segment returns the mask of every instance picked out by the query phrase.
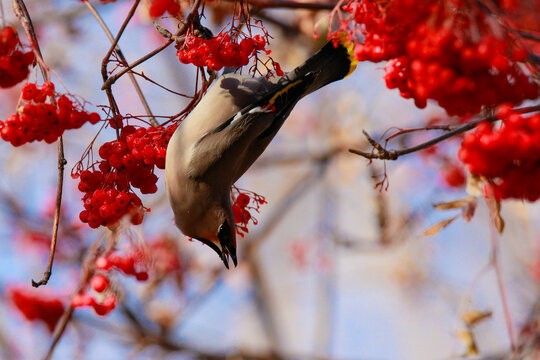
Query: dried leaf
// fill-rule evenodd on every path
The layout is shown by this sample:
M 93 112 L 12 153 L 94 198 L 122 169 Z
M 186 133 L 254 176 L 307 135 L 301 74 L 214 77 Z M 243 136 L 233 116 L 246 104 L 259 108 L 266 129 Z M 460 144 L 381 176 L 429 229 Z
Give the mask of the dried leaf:
M 505 223 L 503 219 L 500 214 L 501 206 L 500 201 L 495 198 L 495 197 L 487 195 L 485 198 L 486 203 L 488 207 L 490 215 L 494 223 L 495 227 L 500 234 L 503 232 Z
M 473 198 L 467 205 L 462 208 L 462 216 L 466 222 L 469 222 L 473 217 L 474 216 L 477 205 L 477 198 Z
M 484 311 L 473 310 L 463 313 L 461 316 L 462 319 L 467 326 L 471 326 L 483 320 L 491 317 L 492 315 L 492 310 Z
M 475 197 L 470 196 L 465 198 L 448 202 L 433 204 L 434 210 L 438 210 L 461 209 L 467 206 L 469 206 L 470 202 L 475 201 Z
M 476 355 L 478 354 L 478 350 L 474 336 L 472 332 L 472 331 L 468 330 L 462 330 L 458 332 L 458 336 L 464 345 L 465 345 L 466 349 L 464 356 L 471 356 Z
M 443 229 L 449 225 L 455 220 L 457 219 L 459 215 L 448 219 L 443 220 L 433 225 L 426 230 L 424 231 L 423 235 L 426 236 L 433 236 L 437 234 Z

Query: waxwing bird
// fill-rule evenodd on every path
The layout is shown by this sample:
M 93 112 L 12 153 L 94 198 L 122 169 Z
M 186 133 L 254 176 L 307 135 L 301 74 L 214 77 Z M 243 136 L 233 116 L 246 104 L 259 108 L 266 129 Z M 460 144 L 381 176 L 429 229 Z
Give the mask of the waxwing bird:
M 228 269 L 229 256 L 236 267 L 236 231 L 230 196 L 231 187 L 263 152 L 281 127 L 295 105 L 303 97 L 330 83 L 344 78 L 354 71 L 356 64 L 351 46 L 331 41 L 299 67 L 281 77 L 269 78 L 262 77 L 254 78 L 232 74 L 224 75 L 218 78 L 199 103 L 179 126 L 173 135 L 168 145 L 165 170 L 166 190 L 174 215 L 176 225 L 185 235 L 199 240 L 216 251 Z

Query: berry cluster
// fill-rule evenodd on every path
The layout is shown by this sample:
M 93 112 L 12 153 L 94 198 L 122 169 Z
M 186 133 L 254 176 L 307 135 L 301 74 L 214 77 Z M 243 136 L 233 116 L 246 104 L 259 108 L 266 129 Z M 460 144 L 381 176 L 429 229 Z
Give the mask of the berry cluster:
M 131 191 L 132 187 L 137 188 L 144 194 L 156 193 L 157 189 L 156 183 L 158 178 L 154 173 L 154 166 L 163 170 L 165 163 L 166 149 L 169 141 L 177 126 L 173 125 L 167 127 L 143 128 L 138 129 L 129 125 L 121 127 L 120 139 L 103 144 L 99 150 L 99 155 L 104 160 L 98 163 L 98 170 L 85 170 L 72 176 L 80 177 L 79 190 L 85 193 L 83 198 L 85 210 L 80 213 L 80 219 L 91 227 L 96 228 L 100 226 L 114 226 L 120 218 L 129 213 L 133 224 L 140 224 L 144 216 L 144 212 L 140 198 Z
M 339 36 L 345 30 L 350 41 L 356 42 L 355 55 L 358 60 L 379 61 L 390 60 L 385 78 L 388 88 L 398 88 L 404 98 L 413 98 L 419 108 L 425 107 L 428 99 L 436 100 L 450 115 L 462 115 L 478 113 L 484 106 L 493 106 L 506 101 L 516 105 L 526 99 L 533 99 L 539 96 L 539 88 L 530 78 L 521 65 L 527 58 L 527 52 L 502 31 L 495 35 L 491 17 L 478 7 L 468 7 L 464 1 L 425 1 L 420 3 L 409 0 L 395 0 L 382 5 L 382 1 L 359 2 L 355 0 L 345 6 L 345 11 L 351 14 L 355 25 L 351 28 L 348 21 L 343 21 L 340 29 L 332 36 Z M 364 35 L 363 43 L 358 43 L 358 32 Z
M 251 38 L 247 37 L 242 39 L 239 43 L 232 41 L 229 35 L 220 33 L 218 36 L 207 39 L 200 38 L 192 34 L 186 36 L 183 46 L 178 49 L 177 54 L 180 61 L 186 64 L 191 63 L 200 67 L 206 66 L 212 70 L 216 71 L 226 67 L 239 67 L 248 64 L 250 57 L 260 51 L 264 50 L 267 43 L 265 38 L 260 35 L 256 35 Z
M 13 86 L 24 80 L 29 75 L 29 67 L 34 61 L 34 55 L 32 51 L 24 53 L 20 50 L 21 46 L 17 31 L 12 27 L 5 27 L 0 30 L 0 87 L 4 88 L 8 88 Z
M 39 88 L 34 83 L 29 83 L 24 86 L 22 92 L 22 97 L 27 103 L 18 110 L 18 112 L 8 117 L 5 122 L 0 121 L 0 135 L 4 141 L 8 141 L 14 146 L 18 146 L 35 141 L 43 141 L 51 143 L 57 140 L 66 130 L 79 128 L 87 122 L 94 124 L 100 121 L 100 116 L 96 113 L 89 113 L 76 107 L 76 106 L 66 95 L 62 95 L 57 98 L 54 104 L 49 103 L 45 103 L 46 98 L 55 96 L 54 86 L 51 82 L 46 82 Z
M 79 218 L 83 223 L 87 223 L 92 228 L 96 228 L 100 226 L 109 226 L 113 227 L 124 215 L 129 214 L 131 222 L 135 225 L 140 224 L 144 216 L 144 212 L 140 198 L 136 194 L 129 192 L 121 192 L 116 189 L 109 186 L 109 190 L 102 190 L 103 180 L 106 175 L 99 171 L 92 172 L 87 170 L 82 172 L 80 176 L 81 180 L 78 188 L 87 190 L 82 199 L 84 203 L 84 210 L 80 211 Z
M 260 205 L 267 203 L 264 197 L 252 192 L 241 191 L 233 186 L 232 196 L 233 202 L 232 207 L 237 234 L 243 237 L 250 231 L 247 226 L 250 221 L 255 225 L 258 223 L 257 219 L 253 217 L 249 210 L 259 212 Z M 252 202 L 253 206 L 248 206 Z
M 148 9 L 150 17 L 155 18 L 162 16 L 166 11 L 173 16 L 179 16 L 181 13 L 181 8 L 180 3 L 174 0 L 151 0 Z
M 155 277 L 160 278 L 176 273 L 180 273 L 183 269 L 182 262 L 179 256 L 179 251 L 176 239 L 162 236 L 149 242 L 150 252 L 154 260 L 152 270 Z
M 117 306 L 117 297 L 111 288 L 109 278 L 106 274 L 115 269 L 121 270 L 124 274 L 133 276 L 140 281 L 146 281 L 148 278 L 148 272 L 138 268 L 142 268 L 140 258 L 135 251 L 134 253 L 125 256 L 121 256 L 115 253 L 99 256 L 95 262 L 95 269 L 100 273 L 95 273 L 90 279 L 89 284 L 91 289 L 96 293 L 101 294 L 97 297 L 102 301 L 97 301 L 95 297 L 84 290 L 75 295 L 72 299 L 71 303 L 74 308 L 81 307 L 92 307 L 97 315 L 104 316 L 110 313 Z
M 101 256 L 97 258 L 95 263 L 96 269 L 104 271 L 109 271 L 114 268 L 120 270 L 125 274 L 134 276 L 137 280 L 142 281 L 146 281 L 149 276 L 147 271 L 143 269 L 143 262 L 137 252 L 133 252 L 125 256 L 121 256 L 115 253 L 112 253 L 105 256 Z
M 483 176 L 489 180 L 493 194 L 498 199 L 514 198 L 535 201 L 540 198 L 540 113 L 529 116 L 523 116 L 512 109 L 510 105 L 505 104 L 499 107 L 497 114 L 498 118 L 502 119 L 502 123 L 498 128 L 488 122 L 483 122 L 478 125 L 475 130 L 465 136 L 458 154 L 461 161 L 465 163 L 472 174 Z
M 86 293 L 79 293 L 74 295 L 71 301 L 71 305 L 73 308 L 84 307 L 91 307 L 94 309 L 95 313 L 101 316 L 104 316 L 108 314 L 116 307 L 117 303 L 117 297 L 113 294 L 109 294 L 105 295 L 103 299 L 99 302 L 92 296 Z
M 54 296 L 50 295 L 38 294 L 34 291 L 21 287 L 11 287 L 8 291 L 10 297 L 13 303 L 28 321 L 41 321 L 45 323 L 50 332 L 53 332 L 58 321 L 64 313 L 64 306 L 61 300 Z

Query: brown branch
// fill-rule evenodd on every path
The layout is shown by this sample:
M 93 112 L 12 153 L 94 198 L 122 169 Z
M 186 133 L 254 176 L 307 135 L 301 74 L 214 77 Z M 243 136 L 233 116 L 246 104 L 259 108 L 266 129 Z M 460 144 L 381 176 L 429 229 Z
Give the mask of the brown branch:
M 364 130 L 363 133 L 376 152 L 366 152 L 355 149 L 349 149 L 349 152 L 359 155 L 367 159 L 392 160 L 397 160 L 399 157 L 425 149 L 454 136 L 461 134 L 474 128 L 478 124 L 483 121 L 488 121 L 492 122 L 500 119 L 494 117 L 487 117 L 474 120 L 458 127 L 440 136 L 415 146 L 399 150 L 392 149 L 388 150 L 375 140 Z M 540 105 L 533 106 L 516 109 L 514 110 L 521 114 L 540 111 Z M 447 130 L 443 128 L 442 130 Z
M 37 287 L 47 284 L 51 276 L 56 248 L 62 199 L 63 188 L 64 168 L 67 163 L 64 156 L 63 142 L 63 138 L 60 136 L 57 142 L 58 146 L 58 170 L 57 191 L 55 212 L 52 232 L 50 249 L 47 266 L 42 279 L 37 282 L 32 279 L 32 286 Z M 35 54 L 38 61 L 38 65 L 45 81 L 50 81 L 49 72 L 43 60 L 41 52 L 33 24 L 29 13 L 25 5 L 24 0 L 12 0 L 13 8 L 17 17 L 20 21 L 31 43 Z
M 37 282 L 32 279 L 32 286 L 37 288 L 42 285 L 46 285 L 51 277 L 53 264 L 57 241 L 62 200 L 64 173 L 64 169 L 67 162 L 64 156 L 63 140 L 61 136 L 57 141 L 58 147 L 58 164 L 57 187 L 57 192 L 54 218 L 51 242 L 49 255 L 47 267 L 41 280 Z
M 269 356 L 273 359 L 281 359 L 285 357 L 278 353 L 279 349 L 279 328 L 272 310 L 270 301 L 272 297 L 266 281 L 263 269 L 258 260 L 258 251 L 262 242 L 281 220 L 290 208 L 292 203 L 296 202 L 301 197 L 320 179 L 328 167 L 329 160 L 339 152 L 334 151 L 321 158 L 317 162 L 317 168 L 304 176 L 290 189 L 284 198 L 277 206 L 265 223 L 265 227 L 249 238 L 245 248 L 245 253 L 246 263 L 248 264 L 255 292 L 255 301 L 260 313 L 271 347 Z
M 88 254 L 84 261 L 82 265 L 83 272 L 81 276 L 81 280 L 78 288 L 74 294 L 78 293 L 83 290 L 86 286 L 89 280 L 93 270 L 93 263 L 97 256 L 101 241 L 98 238 L 92 245 L 88 252 Z M 68 308 L 59 321 L 56 327 L 53 335 L 53 339 L 46 354 L 42 360 L 50 360 L 58 343 L 63 335 L 68 324 L 73 315 L 74 309 L 70 304 Z
M 127 66 L 128 63 L 123 53 L 118 45 L 119 40 L 128 24 L 132 18 L 141 0 L 136 0 L 131 8 L 116 37 L 113 37 L 110 30 L 94 7 L 90 2 L 85 1 L 85 4 L 89 10 L 96 19 L 103 30 L 111 42 L 111 46 L 102 62 L 102 75 L 105 82 L 108 78 L 107 67 L 108 63 L 113 52 L 116 51 L 116 53 L 122 62 Z M 146 112 L 150 118 L 149 120 L 152 126 L 159 126 L 159 124 L 156 120 L 142 91 L 134 75 L 130 73 L 129 76 L 131 82 Z M 109 94 L 106 95 L 110 98 Z
M 12 3 L 13 9 L 15 14 L 21 23 L 29 40 L 30 40 L 32 48 L 37 60 L 38 65 L 40 69 L 44 80 L 49 81 L 50 79 L 48 70 L 44 63 L 39 45 L 33 24 L 30 16 L 25 4 L 23 0 L 13 0 Z
M 169 38 L 166 43 L 157 48 L 151 52 L 130 64 L 122 70 L 107 79 L 105 79 L 101 89 L 105 90 L 109 88 L 121 77 L 132 70 L 132 69 L 148 60 L 165 49 L 175 41 Z M 190 25 L 198 13 L 198 9 L 200 5 L 202 0 L 195 0 L 195 1 L 185 21 L 179 29 L 174 36 L 177 37 L 183 35 L 188 29 Z
M 282 0 L 247 0 L 246 2 L 250 4 L 259 8 L 277 8 L 300 9 L 323 10 L 330 10 L 334 8 L 340 2 L 305 2 Z M 224 0 L 231 2 L 236 0 Z

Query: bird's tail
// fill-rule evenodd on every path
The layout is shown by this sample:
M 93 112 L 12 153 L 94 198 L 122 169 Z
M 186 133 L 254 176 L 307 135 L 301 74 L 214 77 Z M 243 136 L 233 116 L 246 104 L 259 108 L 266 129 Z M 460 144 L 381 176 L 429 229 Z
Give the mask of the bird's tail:
M 329 42 L 315 54 L 295 69 L 284 76 L 280 82 L 287 83 L 293 83 L 303 79 L 308 74 L 312 73 L 316 74 L 312 84 L 307 87 L 302 96 L 307 95 L 330 83 L 344 78 L 350 75 L 356 69 L 357 61 L 354 56 L 354 51 L 353 44 L 345 39 L 340 40 L 334 39 Z

